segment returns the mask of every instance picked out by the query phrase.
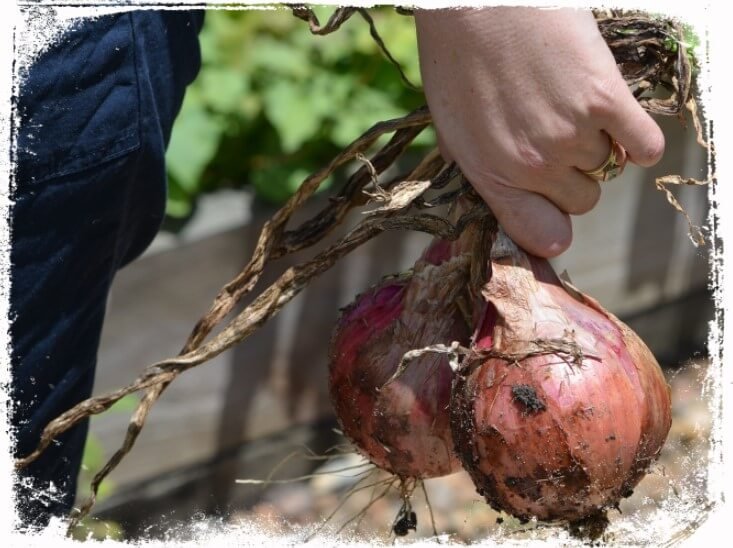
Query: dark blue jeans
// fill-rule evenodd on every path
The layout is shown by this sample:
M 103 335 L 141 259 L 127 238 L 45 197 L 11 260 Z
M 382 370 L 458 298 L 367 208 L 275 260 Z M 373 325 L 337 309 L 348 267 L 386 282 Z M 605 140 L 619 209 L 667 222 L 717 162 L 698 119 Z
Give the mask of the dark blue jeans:
M 203 12 L 142 10 L 82 20 L 36 61 L 22 82 L 17 102 L 20 124 L 17 138 L 15 203 L 12 212 L 11 286 L 12 392 L 14 407 L 11 414 L 17 442 L 15 457 L 26 455 L 36 447 L 42 429 L 49 421 L 91 395 L 98 346 L 108 292 L 116 272 L 146 248 L 158 230 L 164 214 L 166 187 L 164 156 L 174 118 L 180 108 L 186 86 L 193 80 L 200 67 L 198 33 L 203 23 Z M 88 426 L 86 421 L 60 437 L 39 459 L 20 472 L 16 486 L 20 516 L 25 525 L 45 526 L 51 515 L 65 515 L 71 509 Z

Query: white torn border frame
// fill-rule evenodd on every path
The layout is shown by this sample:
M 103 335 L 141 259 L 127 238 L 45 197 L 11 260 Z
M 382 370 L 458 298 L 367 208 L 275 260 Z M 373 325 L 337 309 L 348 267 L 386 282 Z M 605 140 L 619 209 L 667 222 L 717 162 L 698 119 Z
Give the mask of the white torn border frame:
M 724 500 L 733 496 L 733 474 L 725 475 L 724 471 L 733 438 L 733 420 L 728 402 L 733 401 L 733 370 L 723 366 L 730 351 L 730 322 L 722 322 L 731 300 L 725 289 L 725 279 L 732 279 L 730 261 L 724 261 L 722 245 L 731 235 L 731 218 L 722 213 L 733 201 L 727 175 L 731 173 L 731 124 L 726 126 L 730 107 L 723 95 L 731 90 L 729 50 L 730 39 L 722 4 L 665 1 L 617 1 L 606 7 L 641 9 L 678 16 L 693 25 L 700 35 L 708 38 L 708 54 L 700 56 L 704 63 L 701 79 L 702 101 L 705 117 L 715 123 L 713 139 L 718 155 L 716 162 L 716 184 L 709 189 L 711 205 L 709 224 L 716 247 L 711 257 L 711 285 L 715 295 L 716 317 L 710 326 L 709 353 L 713 360 L 705 392 L 710 399 L 714 422 L 708 473 L 708 500 L 714 503 L 713 509 L 692 536 L 678 542 L 672 540 L 696 509 L 688 504 L 673 502 L 643 523 L 635 523 L 633 516 L 613 522 L 612 531 L 626 545 L 715 545 L 719 534 L 726 535 L 727 515 L 732 514 L 731 503 Z M 0 385 L 8 386 L 10 379 L 8 320 L 9 298 L 9 252 L 10 234 L 8 219 L 11 204 L 11 108 L 15 67 L 25 64 L 36 55 L 53 39 L 54 27 L 43 22 L 53 15 L 63 20 L 120 10 L 154 8 L 176 9 L 172 2 L 95 0 L 3 0 L 3 14 L 0 18 L 0 83 L 3 90 L 0 112 L 0 179 L 3 183 L 0 193 L 0 249 L 0 317 L 4 325 L 0 332 L 0 345 L 6 350 L 0 354 Z M 13 469 L 10 453 L 10 438 L 6 425 L 0 432 L 0 535 L 10 546 L 71 545 L 63 536 L 64 524 L 54 523 L 41 536 L 25 537 L 13 531 L 15 517 L 12 502 L 11 478 Z M 296 538 L 272 538 L 257 530 L 257 524 L 220 527 L 194 523 L 189 532 L 195 532 L 195 540 L 190 542 L 150 542 L 151 545 L 278 545 L 296 543 Z M 569 0 L 520 2 L 504 0 L 502 5 L 566 6 L 587 7 L 590 3 Z M 428 2 L 405 2 L 423 7 L 476 6 L 500 3 L 495 1 Z M 7 393 L 0 393 L 0 423 L 7 425 Z M 31 18 L 33 30 L 30 34 L 21 10 L 36 9 L 37 16 Z M 175 3 L 180 7 L 203 7 L 200 2 L 181 0 Z M 334 546 L 345 544 L 344 540 L 320 538 L 319 543 Z M 560 533 L 556 541 L 564 545 L 574 544 L 565 534 Z M 491 543 L 516 544 L 510 539 L 493 538 L 485 540 Z M 352 1 L 350 5 L 371 6 L 374 2 Z M 538 539 L 534 542 L 522 541 L 522 546 L 547 543 Z M 209 9 L 214 4 L 225 4 L 220 0 L 209 0 Z M 317 4 L 339 4 L 332 1 L 318 1 Z M 435 544 L 423 540 L 412 545 Z M 123 545 L 106 540 L 104 545 Z

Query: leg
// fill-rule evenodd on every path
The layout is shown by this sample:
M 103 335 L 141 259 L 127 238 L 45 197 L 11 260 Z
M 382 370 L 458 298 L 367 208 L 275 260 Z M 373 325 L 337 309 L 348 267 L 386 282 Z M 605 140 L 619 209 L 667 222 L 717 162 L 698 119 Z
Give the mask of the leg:
M 22 86 L 18 101 L 22 124 L 19 131 L 15 202 L 12 214 L 11 284 L 12 392 L 13 402 L 12 423 L 17 439 L 16 458 L 33 450 L 46 423 L 90 395 L 107 296 L 116 271 L 143 251 L 159 228 L 165 202 L 164 153 L 173 119 L 180 107 L 184 90 L 198 68 L 198 57 L 189 55 L 180 67 L 166 45 L 176 33 L 168 13 L 143 11 L 106 16 L 79 24 L 34 64 Z M 68 432 L 17 477 L 17 499 L 21 522 L 27 526 L 45 526 L 52 515 L 65 515 L 72 507 L 88 424 L 84 422 Z M 195 39 L 199 28 L 193 27 L 189 44 L 196 52 Z M 157 71 L 168 78 L 150 76 Z

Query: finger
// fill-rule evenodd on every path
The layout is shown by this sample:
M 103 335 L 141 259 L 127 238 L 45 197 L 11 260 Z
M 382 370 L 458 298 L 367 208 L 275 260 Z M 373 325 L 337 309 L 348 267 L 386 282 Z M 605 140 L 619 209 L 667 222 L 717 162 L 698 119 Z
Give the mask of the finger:
M 547 258 L 557 256 L 568 248 L 572 239 L 572 225 L 569 217 L 544 197 L 534 193 L 490 182 L 484 184 L 474 185 L 477 191 L 487 203 L 496 216 L 498 221 L 508 235 L 521 247 L 531 254 Z
M 611 152 L 611 141 L 609 135 L 604 131 L 600 130 L 591 132 L 583 138 L 582 149 L 573 151 L 575 157 L 569 162 L 573 162 L 574 167 L 581 171 L 593 171 L 605 163 Z
M 662 157 L 665 146 L 665 141 L 663 132 L 653 119 L 646 113 L 633 96 L 621 79 L 623 86 L 619 86 L 619 93 L 615 94 L 617 98 L 603 120 L 603 128 L 626 149 L 630 161 L 645 168 L 656 164 Z
M 517 179 L 517 184 L 521 189 L 530 191 L 543 196 L 563 212 L 575 215 L 580 215 L 588 212 L 594 208 L 600 198 L 601 190 L 599 183 L 574 168 L 559 168 L 538 176 L 536 173 L 527 182 Z

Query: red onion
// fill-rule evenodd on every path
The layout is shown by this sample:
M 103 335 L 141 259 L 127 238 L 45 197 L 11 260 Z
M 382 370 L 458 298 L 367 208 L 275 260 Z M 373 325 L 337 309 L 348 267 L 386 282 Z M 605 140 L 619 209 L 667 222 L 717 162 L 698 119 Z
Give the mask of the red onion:
M 671 424 L 670 390 L 653 355 L 633 331 L 593 300 L 558 279 L 547 261 L 525 254 L 500 232 L 492 250 L 490 279 L 483 288 L 483 316 L 474 336 L 472 349 L 455 378 L 451 403 L 451 422 L 457 452 L 479 491 L 495 509 L 505 511 L 521 519 L 577 521 L 599 513 L 629 494 L 661 450 Z
M 453 451 L 448 408 L 453 373 L 444 355 L 428 353 L 417 358 L 397 377 L 384 386 L 393 376 L 406 352 L 436 344 L 457 341 L 467 344 L 470 339 L 470 328 L 454 304 L 457 292 L 464 289 L 466 282 L 466 257 L 451 257 L 452 247 L 448 242 L 435 242 L 410 273 L 386 278 L 377 286 L 360 296 L 344 310 L 332 339 L 329 384 L 331 398 L 343 432 L 369 460 L 378 466 L 403 478 L 424 478 L 445 475 L 457 470 L 460 465 Z

